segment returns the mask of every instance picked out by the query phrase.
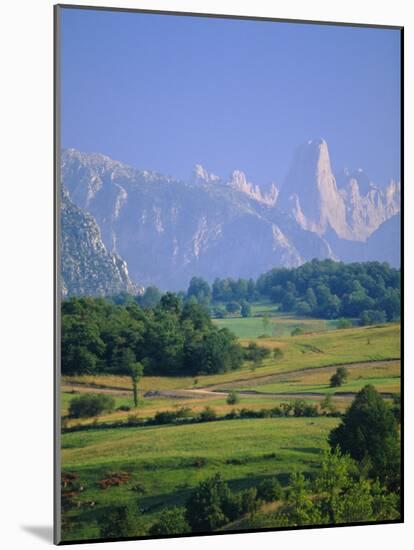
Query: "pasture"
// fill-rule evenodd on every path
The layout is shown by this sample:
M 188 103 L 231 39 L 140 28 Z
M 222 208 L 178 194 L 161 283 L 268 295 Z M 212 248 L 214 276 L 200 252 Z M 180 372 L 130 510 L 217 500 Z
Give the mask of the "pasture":
M 75 472 L 85 489 L 79 498 L 81 508 L 68 513 L 65 537 L 73 540 L 85 538 L 96 538 L 99 534 L 98 522 L 103 518 L 108 507 L 138 500 L 146 523 L 150 525 L 163 507 L 171 505 L 182 505 L 188 497 L 191 489 L 200 481 L 219 471 L 234 490 L 256 485 L 265 478 L 277 475 L 282 483 L 286 483 L 289 473 L 294 467 L 301 471 L 311 472 L 319 463 L 321 450 L 327 447 L 326 439 L 329 432 L 339 421 L 334 418 L 309 419 L 282 418 L 278 419 L 255 419 L 228 421 L 219 421 L 196 425 L 97 430 L 64 434 L 62 440 L 62 463 L 64 472 Z M 127 472 L 129 477 L 128 483 L 102 490 L 97 482 L 114 472 Z M 133 490 L 138 483 L 140 487 L 140 494 Z M 95 503 L 93 510 L 87 504 L 91 502 Z
M 283 484 L 293 470 L 311 472 L 319 463 L 322 450 L 326 448 L 328 435 L 341 419 L 319 416 L 314 418 L 269 418 L 222 420 L 194 424 L 92 429 L 62 434 L 62 471 L 76 473 L 85 490 L 79 495 L 79 507 L 64 513 L 64 538 L 74 540 L 99 537 L 99 523 L 111 506 L 138 501 L 145 525 L 150 526 L 164 506 L 183 505 L 196 483 L 219 471 L 234 490 L 256 485 L 265 478 L 277 475 Z M 241 343 L 246 346 L 252 341 L 271 350 L 271 354 L 258 366 L 246 361 L 241 369 L 221 374 L 194 377 L 170 377 L 144 376 L 139 383 L 140 399 L 138 408 L 133 407 L 130 377 L 123 376 L 82 376 L 62 377 L 61 415 L 67 415 L 70 399 L 81 393 L 107 393 L 114 396 L 116 408 L 129 405 L 130 411 L 115 410 L 98 418 L 68 419 L 67 425 L 101 423 L 125 420 L 132 414 L 140 419 L 151 418 L 158 412 L 187 407 L 195 414 L 210 405 L 220 417 L 235 409 L 269 409 L 281 404 L 299 399 L 319 405 L 326 394 L 331 394 L 336 409 L 343 412 L 350 404 L 356 392 L 369 382 L 387 397 L 400 389 L 400 325 L 395 323 L 371 327 L 355 327 L 339 330 L 334 329 L 334 323 L 315 319 L 307 319 L 305 334 L 290 336 L 291 330 L 304 320 L 274 313 L 270 320 L 280 333 L 264 338 L 257 338 L 263 331 L 262 317 L 218 320 L 221 327 L 227 325 L 241 337 Z M 105 489 L 100 488 L 99 481 L 109 475 L 121 472 L 128 473 L 127 482 Z M 348 379 L 340 388 L 330 388 L 330 378 L 339 365 L 347 365 Z M 232 390 L 239 392 L 239 401 L 235 406 L 227 403 L 228 393 Z M 276 358 L 273 353 L 276 348 L 282 351 Z

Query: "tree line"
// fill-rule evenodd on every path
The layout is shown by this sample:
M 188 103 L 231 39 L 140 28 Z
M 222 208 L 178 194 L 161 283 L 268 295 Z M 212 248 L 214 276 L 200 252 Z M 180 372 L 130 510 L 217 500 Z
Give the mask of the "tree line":
M 237 314 L 248 318 L 251 314 L 251 302 L 266 300 L 278 305 L 281 311 L 293 313 L 302 316 L 312 316 L 330 319 L 342 317 L 359 319 L 362 325 L 375 324 L 400 319 L 400 270 L 390 267 L 388 263 L 372 262 L 359 262 L 347 264 L 330 260 L 315 260 L 296 268 L 276 268 L 259 276 L 257 280 L 238 278 L 216 278 L 212 284 L 200 277 L 192 277 L 187 290 L 177 293 L 181 300 L 202 305 L 210 309 L 210 314 L 217 318 Z M 148 286 L 143 295 L 134 298 L 124 293 L 112 298 L 118 303 L 134 300 L 143 308 L 154 307 L 161 301 L 162 292 L 154 286 Z
M 244 353 L 236 338 L 229 330 L 216 327 L 211 320 L 208 312 L 201 304 L 190 302 L 184 303 L 177 294 L 166 292 L 155 307 L 145 309 L 132 300 L 128 300 L 125 304 L 118 304 L 111 300 L 87 297 L 79 298 L 73 297 L 62 303 L 61 338 L 61 370 L 64 375 L 94 374 L 101 373 L 126 374 L 131 376 L 134 389 L 143 372 L 147 375 L 191 375 L 220 373 L 239 368 L 242 364 Z

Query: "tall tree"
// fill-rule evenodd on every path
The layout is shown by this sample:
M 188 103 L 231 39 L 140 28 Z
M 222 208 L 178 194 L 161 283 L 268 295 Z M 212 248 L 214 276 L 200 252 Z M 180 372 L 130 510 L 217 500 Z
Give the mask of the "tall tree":
M 358 394 L 344 416 L 340 425 L 331 431 L 329 438 L 330 447 L 334 448 L 338 446 L 343 453 L 347 453 L 357 461 L 369 460 L 371 465 L 370 474 L 373 478 L 378 478 L 382 482 L 394 488 L 398 488 L 400 475 L 400 445 L 397 421 L 391 409 L 372 385 L 366 385 Z

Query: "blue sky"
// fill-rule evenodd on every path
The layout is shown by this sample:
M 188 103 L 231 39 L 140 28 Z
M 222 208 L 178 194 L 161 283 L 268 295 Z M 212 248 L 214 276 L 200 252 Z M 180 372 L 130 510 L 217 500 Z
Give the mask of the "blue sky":
M 149 14 L 69 9 L 62 9 L 61 29 L 62 146 L 103 153 L 142 169 L 152 169 L 180 178 L 188 177 L 194 164 L 201 163 L 210 171 L 225 177 L 234 169 L 243 169 L 251 181 L 261 184 L 283 181 L 295 148 L 308 139 L 323 137 L 327 140 L 334 169 L 362 167 L 378 184 L 400 176 L 400 39 L 398 30 L 169 16 Z

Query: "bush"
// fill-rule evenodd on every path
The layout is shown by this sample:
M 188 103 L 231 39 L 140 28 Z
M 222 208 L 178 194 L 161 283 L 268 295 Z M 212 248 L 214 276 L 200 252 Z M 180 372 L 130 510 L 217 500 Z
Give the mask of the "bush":
M 180 419 L 181 418 L 189 418 L 193 416 L 193 412 L 191 408 L 189 407 L 180 407 L 176 412 L 176 418 Z
M 291 332 L 291 336 L 295 336 L 304 334 L 304 330 L 303 329 L 299 327 L 295 327 Z
M 115 508 L 111 508 L 107 514 L 102 519 L 102 523 L 100 526 L 100 537 L 106 539 L 114 539 L 144 535 L 146 534 L 145 528 L 143 527 L 140 515 L 138 509 L 134 506 L 127 506 L 123 505 Z
M 378 324 L 382 324 L 386 322 L 387 319 L 385 311 L 379 310 L 364 310 L 360 316 L 360 324 L 363 326 Z
M 191 529 L 185 517 L 185 508 L 174 507 L 162 509 L 157 521 L 151 526 L 149 533 L 153 536 L 158 536 L 180 534 L 189 533 Z
M 84 394 L 71 400 L 69 406 L 69 416 L 73 418 L 80 418 L 96 416 L 100 414 L 114 410 L 115 404 L 114 398 L 108 395 L 102 394 Z
M 254 342 L 250 342 L 244 350 L 244 356 L 245 360 L 252 361 L 255 363 L 261 363 L 262 360 L 266 358 L 270 355 L 270 351 L 267 347 L 259 346 Z
M 241 316 L 244 318 L 250 317 L 251 315 L 251 307 L 249 303 L 245 302 L 243 302 L 241 306 Z
M 239 312 L 240 310 L 240 304 L 236 302 L 232 301 L 234 302 L 228 302 L 226 305 L 226 309 L 229 314 L 234 314 Z
M 228 394 L 227 400 L 227 404 L 232 405 L 239 403 L 240 399 L 239 395 L 233 390 Z
M 154 423 L 159 424 L 166 424 L 174 422 L 177 418 L 177 413 L 174 411 L 157 411 L 154 417 Z
M 216 475 L 199 483 L 190 496 L 186 503 L 186 520 L 190 525 L 193 531 L 210 531 L 215 530 L 227 523 L 232 515 L 230 512 L 233 508 L 232 504 L 232 496 L 227 484 L 225 483 L 220 474 Z
M 333 402 L 331 394 L 327 394 L 320 404 L 320 408 L 325 414 L 329 414 L 332 415 L 338 412 Z
M 337 328 L 340 329 L 344 329 L 352 327 L 352 321 L 349 319 L 342 317 L 338 319 L 337 324 Z
M 270 478 L 272 479 L 263 480 L 257 488 L 257 497 L 265 502 L 269 502 L 281 499 L 283 494 L 282 488 L 277 478 Z
M 296 417 L 313 417 L 318 416 L 318 405 L 307 404 L 304 400 L 295 400 L 292 405 L 293 415 Z
M 240 516 L 241 515 L 247 514 L 251 515 L 255 513 L 259 508 L 260 502 L 257 497 L 257 488 L 253 487 L 243 491 L 238 495 Z
M 338 367 L 335 374 L 331 376 L 330 382 L 330 386 L 333 387 L 340 387 L 347 380 L 348 376 L 348 370 L 344 367 Z
M 200 421 L 204 422 L 207 421 L 211 421 L 216 420 L 217 417 L 216 412 L 212 407 L 208 406 L 207 407 L 206 406 L 202 412 L 201 410 L 199 417 Z

